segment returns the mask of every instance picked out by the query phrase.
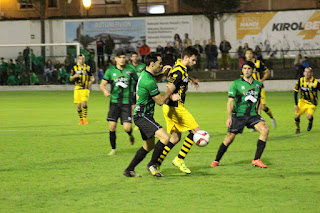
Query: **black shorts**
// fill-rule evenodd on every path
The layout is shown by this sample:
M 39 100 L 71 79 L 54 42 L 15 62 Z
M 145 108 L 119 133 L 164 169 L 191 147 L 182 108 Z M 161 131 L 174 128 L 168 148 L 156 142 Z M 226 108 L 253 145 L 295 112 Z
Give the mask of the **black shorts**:
M 120 116 L 121 124 L 126 123 L 131 123 L 132 121 L 132 112 L 131 105 L 129 104 L 124 104 L 110 103 L 109 110 L 108 114 L 107 121 L 112 121 L 117 122 L 117 121 Z
M 154 137 L 156 131 L 163 127 L 153 119 L 153 117 L 146 115 L 145 116 L 139 115 L 135 115 L 134 118 L 134 122 L 136 126 L 138 126 L 143 140 L 146 140 L 151 138 Z
M 253 128 L 255 127 L 253 126 L 262 121 L 265 122 L 265 121 L 261 116 L 258 115 L 254 116 L 248 116 L 232 117 L 232 123 L 231 128 L 228 129 L 228 132 L 236 134 L 241 133 L 242 133 L 245 126 L 247 126 L 247 128 Z

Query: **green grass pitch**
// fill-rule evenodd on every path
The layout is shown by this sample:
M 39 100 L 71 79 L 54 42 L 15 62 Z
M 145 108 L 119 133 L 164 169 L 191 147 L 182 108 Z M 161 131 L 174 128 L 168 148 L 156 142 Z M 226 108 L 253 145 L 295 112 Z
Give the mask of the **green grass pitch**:
M 320 212 L 319 202 L 320 196 L 320 114 L 316 112 L 312 132 L 306 132 L 307 122 L 305 116 L 301 117 L 301 135 L 295 135 L 293 92 L 267 93 L 267 103 L 278 121 L 278 129 L 273 129 L 269 118 L 262 112 L 270 129 L 269 139 L 261 160 L 270 167 L 266 169 L 252 167 L 251 161 L 254 156 L 258 136 L 257 132 L 251 133 L 246 130 L 242 135 L 238 135 L 221 161 L 219 167 L 211 168 L 210 164 L 214 158 L 227 130 L 225 124 L 227 115 L 226 111 L 227 93 L 191 93 L 187 95 L 186 107 L 194 116 L 202 129 L 207 130 L 211 136 L 210 144 L 206 147 L 198 147 L 194 145 L 186 159 L 186 164 L 193 173 L 189 175 L 182 174 L 171 162 L 182 146 L 182 141 L 171 151 L 162 166 L 163 178 L 156 179 L 147 172 L 146 165 L 150 158 L 151 154 L 135 169 L 143 178 L 126 178 L 121 174 L 142 144 L 142 140 L 138 131 L 134 131 L 136 142 L 133 146 L 129 144 L 129 139 L 119 124 L 117 132 L 117 155 L 110 157 L 106 155 L 110 150 L 108 128 L 106 118 L 109 102 L 99 91 L 91 92 L 88 111 L 89 126 L 77 126 L 78 118 L 73 100 L 73 91 L 31 91 L 29 92 L 0 92 L 0 212 L 7 212 Z M 159 123 L 165 126 L 161 108 L 157 106 L 155 118 Z

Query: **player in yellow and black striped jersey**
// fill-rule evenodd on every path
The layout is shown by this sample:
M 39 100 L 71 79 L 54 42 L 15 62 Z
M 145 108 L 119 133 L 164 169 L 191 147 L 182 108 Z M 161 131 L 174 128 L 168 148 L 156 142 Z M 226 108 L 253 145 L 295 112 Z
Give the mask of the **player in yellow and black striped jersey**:
M 81 54 L 77 58 L 78 63 L 72 68 L 70 76 L 70 81 L 74 82 L 75 83 L 74 96 L 74 103 L 77 104 L 77 109 L 80 120 L 79 125 L 85 124 L 84 125 L 88 124 L 87 115 L 88 108 L 87 105 L 88 100 L 90 92 L 89 88 L 92 84 L 94 82 L 94 78 L 88 65 L 84 64 L 85 58 L 85 56 Z
M 174 90 L 173 94 L 179 93 L 181 99 L 177 101 L 168 100 L 163 106 L 163 113 L 166 121 L 167 127 L 167 131 L 171 136 L 169 143 L 163 149 L 159 159 L 158 158 L 157 166 L 159 167 L 167 155 L 170 150 L 181 140 L 181 133 L 189 130 L 189 135 L 185 139 L 182 147 L 179 153 L 172 162 L 176 166 L 183 172 L 187 174 L 191 173 L 190 169 L 185 166 L 184 159 L 190 150 L 193 144 L 193 136 L 200 128 L 199 126 L 191 114 L 184 106 L 189 81 L 195 85 L 196 89 L 199 88 L 198 84 L 191 78 L 189 77 L 188 72 L 196 63 L 197 57 L 199 55 L 198 50 L 191 46 L 184 49 L 182 53 L 182 59 L 178 59 L 175 64 L 172 70 L 168 73 L 169 81 L 168 86 L 174 84 Z
M 250 48 L 248 48 L 245 52 L 246 61 L 250 61 L 254 63 L 255 64 L 255 68 L 252 77 L 253 75 L 253 78 L 260 81 L 261 82 L 265 82 L 263 81 L 267 80 L 270 75 L 270 71 L 269 70 L 263 63 L 263 62 L 254 58 L 254 53 L 252 49 Z M 276 121 L 270 109 L 266 105 L 266 96 L 264 88 L 261 91 L 261 97 L 260 101 L 261 109 L 263 109 L 270 118 L 272 122 L 273 127 L 276 128 L 277 124 L 276 125 Z
M 318 103 L 318 97 L 317 92 L 320 91 L 320 83 L 313 76 L 313 71 L 311 67 L 307 67 L 304 71 L 304 77 L 302 77 L 298 80 L 294 89 L 295 107 L 295 115 L 296 133 L 299 134 L 300 132 L 300 115 L 305 114 L 307 115 L 307 119 L 309 120 L 307 131 L 309 131 L 312 129 L 313 121 L 313 116 L 316 109 L 316 107 Z M 299 89 L 301 92 L 301 97 L 298 102 L 298 95 Z

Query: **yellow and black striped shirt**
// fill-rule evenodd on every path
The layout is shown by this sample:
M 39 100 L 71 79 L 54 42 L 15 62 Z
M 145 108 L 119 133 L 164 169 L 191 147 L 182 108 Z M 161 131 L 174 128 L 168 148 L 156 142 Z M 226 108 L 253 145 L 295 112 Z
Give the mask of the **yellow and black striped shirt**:
M 315 105 L 317 105 L 318 101 L 318 99 L 317 92 L 320 91 L 320 85 L 318 81 L 313 77 L 312 76 L 309 82 L 306 82 L 306 78 L 305 77 L 301 77 L 297 82 L 295 87 L 294 90 L 295 92 L 299 92 L 300 89 L 301 93 L 301 99 L 302 99 Z
M 90 78 L 92 75 L 91 71 L 90 70 L 90 66 L 89 66 L 85 64 L 82 66 L 78 64 L 72 67 L 74 68 L 71 71 L 71 76 L 76 75 L 74 74 L 79 73 L 80 75 L 79 77 L 75 79 L 75 90 L 84 89 L 88 89 L 88 85 L 90 80 Z
M 263 77 L 263 74 L 267 72 L 268 68 L 259 60 L 254 59 L 252 62 L 255 64 L 255 68 L 252 75 L 254 79 L 259 80 L 260 82 L 262 75 Z
M 169 99 L 168 100 L 166 103 L 167 105 L 172 106 L 178 107 L 178 102 L 183 103 L 185 102 L 186 94 L 186 93 L 188 89 L 188 71 L 186 66 L 185 66 L 181 63 L 181 59 L 178 59 L 172 69 L 168 74 L 168 75 L 169 80 L 167 81 L 174 84 L 176 88 L 174 92 L 172 93 L 177 93 L 180 95 L 181 99 L 178 101 L 173 101 Z

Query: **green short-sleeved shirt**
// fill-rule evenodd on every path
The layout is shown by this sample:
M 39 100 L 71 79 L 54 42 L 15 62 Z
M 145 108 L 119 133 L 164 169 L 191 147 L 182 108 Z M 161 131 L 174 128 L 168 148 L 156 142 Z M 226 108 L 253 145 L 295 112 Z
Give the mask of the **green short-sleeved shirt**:
M 154 113 L 155 101 L 151 98 L 153 97 L 159 94 L 160 94 L 160 92 L 158 88 L 157 82 L 155 78 L 151 73 L 147 71 L 143 71 L 140 75 L 139 79 L 138 79 L 136 95 L 137 97 L 136 106 L 134 110 L 134 115 L 140 114 L 144 116 L 145 115 L 147 114 L 152 116 L 153 118 Z
M 111 94 L 110 101 L 113 103 L 127 104 L 131 104 L 132 97 L 131 99 L 131 97 L 133 93 L 132 88 L 132 84 L 134 84 L 138 79 L 137 75 L 134 69 L 133 70 L 130 66 L 126 66 L 123 70 L 119 70 L 116 66 L 110 66 L 105 73 L 103 79 L 111 83 Z
M 138 77 L 139 77 L 142 71 L 146 69 L 146 65 L 144 63 L 140 63 L 136 66 L 135 66 L 132 64 L 127 65 L 132 68 L 136 71 Z
M 244 78 L 240 78 L 236 80 L 232 82 L 232 84 L 229 91 L 229 97 L 234 98 L 233 116 L 253 116 L 258 115 L 256 108 L 259 101 L 260 100 L 261 90 L 263 86 L 262 82 L 259 81 L 254 79 L 252 83 L 253 84 L 251 84 L 243 79 Z

